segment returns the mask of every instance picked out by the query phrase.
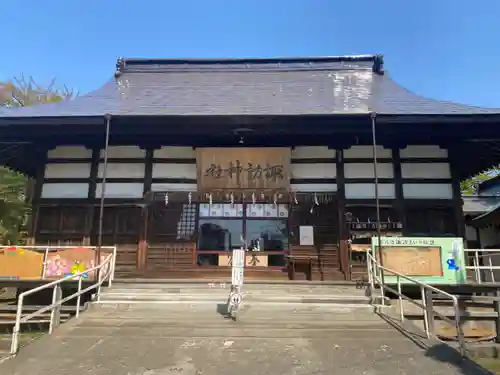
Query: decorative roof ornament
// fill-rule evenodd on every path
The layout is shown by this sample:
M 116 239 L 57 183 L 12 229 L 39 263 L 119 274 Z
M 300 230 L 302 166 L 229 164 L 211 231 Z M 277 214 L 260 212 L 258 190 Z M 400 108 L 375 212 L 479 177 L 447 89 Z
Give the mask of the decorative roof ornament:
M 384 59 L 383 55 L 379 54 L 374 56 L 373 66 L 372 68 L 373 72 L 378 74 L 383 75 L 384 73 Z
M 120 77 L 123 73 L 124 65 L 125 65 L 124 60 L 122 57 L 118 57 L 117 60 L 116 65 L 115 78 L 116 78 Z

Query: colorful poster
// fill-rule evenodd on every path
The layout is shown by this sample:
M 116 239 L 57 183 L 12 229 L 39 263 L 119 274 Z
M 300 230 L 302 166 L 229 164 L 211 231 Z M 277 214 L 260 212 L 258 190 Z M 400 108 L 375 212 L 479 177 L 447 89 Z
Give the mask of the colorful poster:
M 87 248 L 73 248 L 75 249 L 60 250 L 49 253 L 46 264 L 45 277 L 51 279 L 67 277 L 83 272 L 96 266 L 96 250 Z M 95 271 L 80 275 L 84 279 L 95 279 Z M 101 262 L 103 262 L 109 254 L 101 255 Z M 103 272 L 107 272 L 108 266 L 103 267 Z
M 444 237 L 381 237 L 381 243 L 382 245 L 377 257 L 384 267 L 417 280 L 431 285 L 444 284 L 452 285 L 466 283 L 466 276 L 465 261 L 462 238 Z M 397 276 L 388 272 L 384 272 L 384 281 L 387 283 L 397 283 Z M 372 237 L 372 255 L 378 247 L 378 237 Z M 401 284 L 412 284 L 410 280 L 401 279 Z

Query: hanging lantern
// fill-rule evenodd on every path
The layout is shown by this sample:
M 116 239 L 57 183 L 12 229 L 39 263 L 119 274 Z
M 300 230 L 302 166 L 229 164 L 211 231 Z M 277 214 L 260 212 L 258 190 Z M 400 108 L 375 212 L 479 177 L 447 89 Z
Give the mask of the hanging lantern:
M 295 192 L 294 197 L 294 204 L 298 205 L 296 204 L 298 204 L 297 195 Z
M 255 193 L 252 193 L 252 203 L 255 204 L 256 202 L 256 197 Z
M 231 191 L 230 198 L 231 207 L 232 206 L 234 206 L 234 195 Z
M 316 193 L 314 193 L 314 205 L 319 206 L 319 203 Z
M 169 202 L 169 198 L 168 193 L 169 192 L 165 193 L 165 205 L 167 206 Z
M 275 193 L 273 196 L 273 204 L 275 208 L 277 204 L 277 197 Z
M 188 204 L 191 205 L 192 201 L 192 194 L 190 191 L 188 194 Z

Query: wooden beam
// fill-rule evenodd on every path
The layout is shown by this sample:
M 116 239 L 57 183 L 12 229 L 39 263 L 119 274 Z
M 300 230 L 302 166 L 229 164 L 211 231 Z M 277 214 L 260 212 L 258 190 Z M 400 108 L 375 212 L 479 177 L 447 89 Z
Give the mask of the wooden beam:
M 404 233 L 406 226 L 406 210 L 403 189 L 403 184 L 401 164 L 400 151 L 399 147 L 392 149 L 393 161 L 394 174 L 395 194 L 395 207 L 398 217 L 399 222 L 402 224 Z
M 37 149 L 35 153 L 37 162 L 36 168 L 35 185 L 33 197 L 32 202 L 32 206 L 31 221 L 29 230 L 30 232 L 27 241 L 27 245 L 35 245 L 37 241 L 37 235 L 39 219 L 40 204 L 39 204 L 42 192 L 43 184 L 44 180 L 46 163 L 47 159 L 47 154 L 48 150 L 45 148 L 41 149 Z
M 86 220 L 86 234 L 84 238 L 84 245 L 90 245 L 91 239 L 97 232 L 97 228 L 94 228 L 94 205 L 91 203 L 95 200 L 96 194 L 96 190 L 98 175 L 99 164 L 100 154 L 100 148 L 93 148 L 92 151 L 91 167 L 90 171 L 89 190 L 88 192 Z
M 461 194 L 460 183 L 460 171 L 458 167 L 458 160 L 460 156 L 460 151 L 455 148 L 448 148 L 452 181 L 453 201 L 453 208 L 458 236 L 463 238 L 466 242 L 465 227 L 465 217 L 463 211 L 463 202 Z
M 343 149 L 336 149 L 336 164 L 337 170 L 336 174 L 337 190 L 337 201 L 338 219 L 339 241 L 339 260 L 342 271 L 346 280 L 351 280 L 351 274 L 349 257 L 348 240 L 349 232 L 347 228 L 345 217 L 345 186 L 344 163 L 344 156 Z

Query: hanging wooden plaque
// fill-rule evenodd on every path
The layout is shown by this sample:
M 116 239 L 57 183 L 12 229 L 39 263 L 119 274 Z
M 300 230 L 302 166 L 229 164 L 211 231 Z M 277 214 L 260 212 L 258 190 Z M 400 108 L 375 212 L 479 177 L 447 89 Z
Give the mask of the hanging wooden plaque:
M 269 190 L 288 189 L 290 184 L 290 170 L 291 148 L 197 148 L 198 189 L 204 191 L 222 189 L 246 189 Z

